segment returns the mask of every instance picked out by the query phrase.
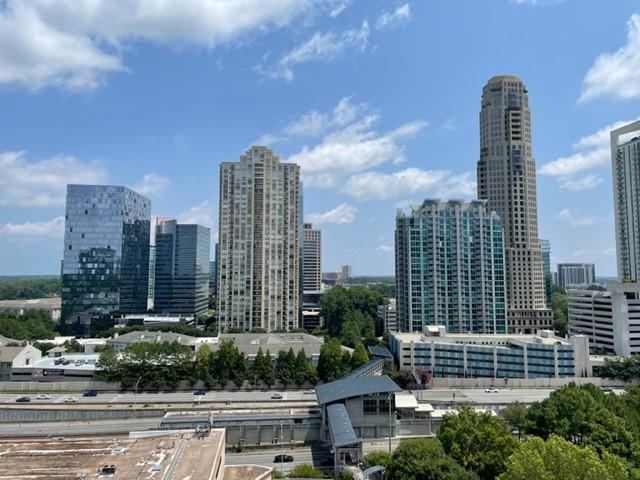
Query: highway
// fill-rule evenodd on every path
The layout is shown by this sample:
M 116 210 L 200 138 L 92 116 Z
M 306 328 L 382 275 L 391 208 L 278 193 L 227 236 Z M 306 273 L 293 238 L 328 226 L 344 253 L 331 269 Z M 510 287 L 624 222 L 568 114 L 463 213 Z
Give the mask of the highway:
M 161 418 L 139 419 L 134 419 L 79 422 L 50 422 L 0 423 L 0 437 L 27 436 L 44 436 L 49 435 L 56 436 L 98 434 L 127 433 L 130 431 L 154 429 L 159 427 Z
M 276 404 L 283 401 L 294 402 L 316 402 L 314 390 L 295 391 L 210 391 L 203 395 L 194 395 L 192 391 L 182 392 L 150 393 L 143 392 L 135 394 L 131 392 L 121 393 L 100 393 L 95 397 L 83 397 L 81 393 L 51 393 L 51 399 L 45 400 L 37 400 L 38 393 L 29 392 L 19 393 L 0 393 L 0 404 L 15 404 L 17 399 L 24 396 L 31 397 L 31 402 L 18 404 L 23 405 L 35 405 L 64 404 L 66 399 L 73 398 L 77 401 L 71 403 L 94 404 L 142 404 L 191 403 L 195 404 L 204 403 L 241 403 L 272 402 Z
M 519 401 L 527 404 L 546 399 L 555 389 L 553 388 L 521 388 L 515 389 L 501 388 L 497 388 L 497 392 L 486 392 L 484 388 L 479 389 L 430 389 L 412 392 L 420 401 L 435 404 L 453 404 L 472 403 L 482 405 L 501 405 Z

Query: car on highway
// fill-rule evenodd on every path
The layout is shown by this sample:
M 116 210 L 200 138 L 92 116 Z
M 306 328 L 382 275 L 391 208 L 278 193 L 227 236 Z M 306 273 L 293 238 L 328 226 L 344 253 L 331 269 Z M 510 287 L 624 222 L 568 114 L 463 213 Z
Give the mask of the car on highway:
M 98 392 L 96 390 L 90 389 L 92 390 L 87 390 L 83 392 L 82 396 L 85 397 L 96 397 L 98 396 Z
M 36 396 L 36 400 L 49 400 L 53 397 L 49 394 L 39 394 Z
M 20 396 L 22 397 L 18 397 L 15 401 L 18 403 L 26 403 L 31 402 L 31 398 L 27 396 Z
M 275 393 L 271 395 L 271 399 L 283 399 L 283 395 L 279 393 Z
M 206 390 L 202 389 L 196 389 L 198 390 L 194 390 L 193 395 L 198 396 L 203 396 L 207 394 Z
M 499 392 L 497 388 L 487 388 L 486 390 L 485 388 L 485 393 L 499 393 Z
M 64 403 L 77 403 L 78 401 L 79 400 L 75 397 L 67 397 L 65 398 L 64 399 Z
M 280 454 L 281 455 L 276 455 L 274 458 L 273 463 L 281 463 L 292 462 L 294 461 L 294 457 L 290 455 L 286 455 Z

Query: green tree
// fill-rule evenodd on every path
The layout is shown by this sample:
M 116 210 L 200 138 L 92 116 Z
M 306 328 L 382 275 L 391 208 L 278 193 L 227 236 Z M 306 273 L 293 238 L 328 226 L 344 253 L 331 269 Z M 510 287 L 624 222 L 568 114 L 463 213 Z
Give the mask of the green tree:
M 594 450 L 588 447 L 582 448 L 552 434 L 547 441 L 534 437 L 523 443 L 511 456 L 507 461 L 506 471 L 499 476 L 498 480 L 528 480 L 533 479 L 550 480 L 629 480 L 629 468 L 622 459 L 606 452 L 601 459 Z
M 289 478 L 309 478 L 311 479 L 316 478 L 323 478 L 323 472 L 320 470 L 313 467 L 313 465 L 307 463 L 303 463 L 295 466 L 289 471 Z
M 332 338 L 321 346 L 317 372 L 320 379 L 326 382 L 335 380 L 343 375 L 344 370 L 342 360 L 343 360 L 342 349 L 339 341 L 335 338 Z
M 553 313 L 553 329 L 561 336 L 566 336 L 568 329 L 568 295 L 563 291 L 554 291 L 551 296 L 551 305 Z
M 339 285 L 331 288 L 323 294 L 320 300 L 321 316 L 324 320 L 330 336 L 338 336 L 341 331 L 342 324 L 347 313 L 350 309 L 350 303 L 347 289 Z
M 391 464 L 392 457 L 387 451 L 377 450 L 368 453 L 364 455 L 364 460 L 369 467 L 379 465 L 383 466 L 387 469 Z
M 492 480 L 505 470 L 505 461 L 517 446 L 517 442 L 501 419 L 488 413 L 479 413 L 465 406 L 456 414 L 445 415 L 437 433 L 437 437 L 444 447 L 444 451 L 466 469 L 473 471 L 483 480 Z
M 107 381 L 120 381 L 119 359 L 117 353 L 113 347 L 107 346 L 100 354 L 99 358 L 96 364 L 97 376 L 101 379 Z
M 354 369 L 359 367 L 367 362 L 369 358 L 366 348 L 362 342 L 358 342 L 351 357 L 351 368 Z
M 194 376 L 194 380 L 202 380 L 206 388 L 210 388 L 213 384 L 213 378 L 209 370 L 213 354 L 208 344 L 202 344 L 196 352 L 194 366 L 195 371 Z
M 527 413 L 527 408 L 522 402 L 516 401 L 516 402 L 509 404 L 506 408 L 502 410 L 501 415 L 505 420 L 512 428 L 517 430 L 518 434 L 518 439 L 521 440 L 521 434 L 523 427 L 524 429 Z
M 303 347 L 296 356 L 295 361 L 294 373 L 295 377 L 295 382 L 297 385 L 301 385 L 305 382 L 315 382 L 316 373 L 314 368 L 309 361 L 306 354 L 306 353 Z
M 292 348 L 290 348 L 288 352 L 280 351 L 276 359 L 275 377 L 281 381 L 285 386 L 294 383 L 296 379 L 296 374 L 295 370 L 296 364 L 296 358 Z
M 472 480 L 477 479 L 477 475 L 467 471 L 452 458 L 446 454 L 438 440 L 420 438 L 418 439 L 403 440 L 393 453 L 388 470 L 388 478 L 395 480 Z
M 236 369 L 242 365 L 242 355 L 232 341 L 223 341 L 218 350 L 213 353 L 210 370 L 212 375 L 221 386 L 224 386 L 227 382 L 232 380 L 236 382 L 240 380 L 240 375 L 243 375 L 247 372 L 237 372 Z

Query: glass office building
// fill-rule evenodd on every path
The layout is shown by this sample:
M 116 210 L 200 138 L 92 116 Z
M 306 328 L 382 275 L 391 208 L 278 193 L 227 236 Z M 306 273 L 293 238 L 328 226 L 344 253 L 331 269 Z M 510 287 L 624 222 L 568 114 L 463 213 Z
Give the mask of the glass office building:
M 201 225 L 189 224 L 179 224 L 173 219 L 159 219 L 156 228 L 156 248 L 154 312 L 164 314 L 178 314 L 199 316 L 207 312 L 209 293 L 210 243 L 210 228 Z
M 552 331 L 541 331 L 539 335 L 512 334 L 479 335 L 457 334 L 447 334 L 444 326 L 426 327 L 424 333 L 402 333 L 392 332 L 389 337 L 390 349 L 396 358 L 401 369 L 416 371 L 422 369 L 429 371 L 434 378 L 554 378 L 584 376 L 590 375 L 588 340 L 586 336 L 575 336 L 568 339 L 554 337 Z
M 63 265 L 62 263 L 62 320 L 70 324 L 80 319 L 80 314 L 92 311 L 106 312 L 137 313 L 146 312 L 148 292 L 151 204 L 150 200 L 123 186 L 87 185 L 67 185 Z
M 445 325 L 448 331 L 460 333 L 506 333 L 505 275 L 503 235 L 500 218 L 493 212 L 486 211 L 486 201 L 465 202 L 456 200 L 445 202 L 428 199 L 421 206 L 413 208 L 409 215 L 399 211 L 396 217 L 396 302 L 398 330 L 403 331 L 422 331 L 425 325 Z

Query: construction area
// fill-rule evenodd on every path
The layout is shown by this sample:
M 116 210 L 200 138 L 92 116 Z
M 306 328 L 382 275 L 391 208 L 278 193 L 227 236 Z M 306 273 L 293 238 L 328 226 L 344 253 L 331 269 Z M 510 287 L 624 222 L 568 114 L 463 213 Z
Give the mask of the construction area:
M 224 429 L 215 429 L 202 433 L 192 431 L 172 432 L 134 432 L 128 436 L 98 436 L 35 438 L 31 439 L 0 439 L 0 480 L 36 479 L 51 480 L 86 480 L 93 479 L 136 480 L 150 479 L 159 480 L 222 480 L 224 475 Z

